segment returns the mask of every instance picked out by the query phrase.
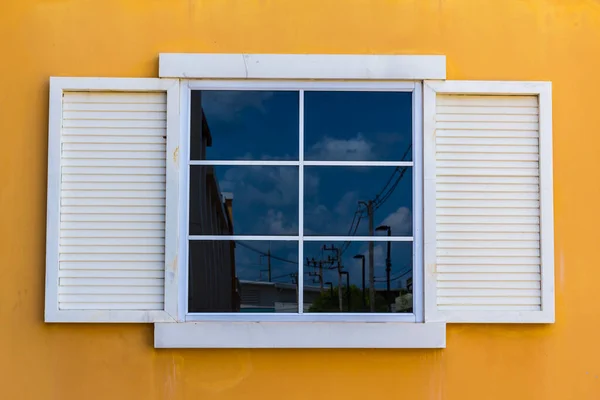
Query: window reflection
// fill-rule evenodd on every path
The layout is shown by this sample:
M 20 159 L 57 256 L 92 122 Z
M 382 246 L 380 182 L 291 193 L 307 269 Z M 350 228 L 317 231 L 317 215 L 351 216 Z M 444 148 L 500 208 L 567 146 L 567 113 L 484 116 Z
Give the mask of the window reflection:
M 341 236 L 354 235 L 369 235 L 368 201 L 371 201 L 375 226 L 383 224 L 391 226 L 391 236 L 412 236 L 412 167 L 318 167 L 306 166 L 305 170 L 304 235 L 337 235 Z
M 298 168 L 283 166 L 190 166 L 190 197 L 189 218 L 191 235 L 222 235 L 245 234 L 276 235 L 298 235 Z
M 412 288 L 413 267 L 412 262 L 412 242 L 352 242 L 304 242 L 304 253 L 307 258 L 305 270 L 304 308 L 310 313 L 339 313 L 413 313 Z M 374 281 L 372 286 L 370 278 L 370 254 L 372 254 Z
M 250 241 L 209 240 L 205 241 L 190 241 L 189 250 L 189 312 L 225 312 L 272 313 L 289 312 L 296 313 L 298 309 L 298 247 L 297 242 L 275 241 Z
M 190 151 L 192 160 L 237 160 L 241 159 L 254 160 L 298 160 L 299 98 L 298 92 L 288 91 L 231 91 L 209 90 L 201 91 L 195 90 L 191 96 L 191 136 Z
M 313 92 L 308 91 L 304 93 L 305 104 L 304 108 L 305 144 L 305 159 L 327 161 L 412 161 L 412 93 L 404 92 L 351 92 L 347 91 L 327 92 L 323 91 Z

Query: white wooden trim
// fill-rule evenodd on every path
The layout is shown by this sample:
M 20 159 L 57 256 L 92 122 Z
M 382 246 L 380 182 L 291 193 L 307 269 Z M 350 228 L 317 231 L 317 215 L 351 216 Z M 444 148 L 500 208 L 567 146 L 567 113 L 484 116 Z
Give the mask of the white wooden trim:
M 438 314 L 436 296 L 436 214 L 436 174 L 435 151 L 435 124 L 436 102 L 436 92 L 432 86 L 425 82 L 423 89 L 423 188 L 424 195 L 423 204 L 423 228 L 424 244 L 423 248 L 424 288 L 424 313 L 426 322 L 445 321 L 444 317 Z
M 424 322 L 424 293 L 423 278 L 424 274 L 423 251 L 423 142 L 423 106 L 422 83 L 418 83 L 415 87 L 413 94 L 413 158 L 414 162 L 413 173 L 413 208 L 416 210 L 413 215 L 413 307 L 416 318 L 416 322 Z
M 541 279 L 542 291 L 542 312 L 544 322 L 555 322 L 554 258 L 554 219 L 553 196 L 553 163 L 552 130 L 552 90 L 551 83 L 540 84 L 538 102 L 539 100 L 539 137 L 540 159 L 540 214 L 541 254 L 542 275 Z
M 393 323 L 411 323 L 418 322 L 415 314 L 411 313 L 302 313 L 302 316 L 298 313 L 233 313 L 190 313 L 186 315 L 185 322 L 257 322 L 328 322 L 332 323 L 351 322 L 374 323 L 390 322 Z M 258 283 L 269 284 L 268 282 L 256 282 Z
M 165 310 L 172 318 L 177 318 L 178 314 L 179 290 L 179 242 L 180 238 L 179 233 L 180 216 L 179 209 L 179 191 L 180 179 L 179 175 L 180 163 L 180 101 L 179 80 L 171 80 L 171 84 L 167 91 L 167 153 L 166 172 L 166 207 L 165 230 Z
M 424 197 L 425 261 L 425 321 L 430 322 L 446 321 L 454 322 L 509 323 L 553 323 L 555 319 L 554 290 L 554 238 L 553 215 L 552 150 L 552 125 L 551 82 L 465 81 L 424 81 Z M 437 310 L 436 289 L 436 274 L 435 181 L 435 129 L 436 97 L 437 93 L 452 94 L 511 95 L 538 95 L 539 107 L 540 188 L 540 193 L 541 269 L 542 300 L 541 311 L 441 311 Z
M 414 152 L 420 157 L 422 127 L 421 122 L 422 84 L 415 82 L 374 82 L 290 81 L 274 81 L 196 80 L 183 80 L 181 88 L 181 147 L 182 151 L 181 180 L 186 183 L 186 188 L 180 187 L 180 208 L 182 212 L 182 220 L 187 221 L 189 180 L 187 175 L 190 165 L 288 165 L 299 166 L 301 172 L 304 166 L 405 166 L 414 167 L 419 165 L 420 161 L 304 161 L 303 156 L 304 133 L 301 118 L 299 122 L 299 156 L 297 161 L 229 160 L 190 160 L 189 148 L 189 114 L 191 90 L 289 90 L 298 91 L 301 101 L 304 90 L 352 90 L 375 91 L 413 91 L 413 140 L 416 144 Z M 285 320 L 298 322 L 327 321 L 334 323 L 343 322 L 422 322 L 423 318 L 421 293 L 422 289 L 422 239 L 419 235 L 413 247 L 415 257 L 413 274 L 415 287 L 418 292 L 414 301 L 416 314 L 323 314 L 315 315 L 303 314 L 303 308 L 299 307 L 298 313 L 285 315 L 261 314 L 262 313 L 245 314 L 187 313 L 187 271 L 187 245 L 182 241 L 180 245 L 180 284 L 183 289 L 180 292 L 179 320 L 188 322 L 199 321 L 240 321 L 269 322 Z M 296 235 L 285 236 L 263 235 L 188 235 L 187 224 L 180 224 L 180 235 L 190 241 L 223 240 L 299 241 L 299 259 L 303 260 L 303 241 L 313 241 L 327 242 L 336 241 L 411 242 L 415 240 L 412 236 L 376 236 L 372 237 L 352 236 L 306 236 L 301 232 Z M 414 200 L 419 204 L 423 200 L 419 182 L 415 183 Z M 299 200 L 299 227 L 303 222 L 302 202 Z M 421 178 L 419 168 L 413 168 L 413 181 Z M 302 199 L 303 183 L 300 175 L 299 199 Z M 302 286 L 302 266 L 300 266 L 299 276 L 300 286 Z M 417 215 L 415 221 L 420 222 L 421 215 Z M 300 107 L 300 116 L 304 115 Z M 299 298 L 304 294 L 300 291 Z
M 50 77 L 51 86 L 59 88 L 63 91 L 115 91 L 119 92 L 136 91 L 150 92 L 155 91 L 159 92 L 166 91 L 177 81 L 169 79 L 145 78 L 107 78 L 85 77 Z
M 262 79 L 229 80 L 217 79 L 194 79 L 185 81 L 187 86 L 191 90 L 257 90 L 280 91 L 298 91 L 302 90 L 319 91 L 346 91 L 409 92 L 413 91 L 417 83 L 405 80 L 386 81 L 368 80 L 347 80 L 343 81 L 321 80 L 299 80 L 299 78 L 282 80 Z
M 167 311 L 172 309 L 174 287 L 170 286 L 165 295 L 165 310 L 132 311 L 114 310 L 58 310 L 58 286 L 60 219 L 61 161 L 62 100 L 64 91 L 104 91 L 127 92 L 137 91 L 148 92 L 166 92 L 169 101 L 178 91 L 179 80 L 148 78 L 80 78 L 50 77 L 49 117 L 47 220 L 45 321 L 50 322 L 142 322 L 149 323 L 157 321 L 175 321 L 175 317 Z M 176 105 L 168 110 L 168 131 L 179 135 L 177 118 L 171 118 L 179 113 L 178 106 Z M 167 281 L 175 272 L 172 265 L 167 262 L 165 268 Z M 173 240 L 177 241 L 176 237 L 167 242 L 167 254 L 173 254 Z M 171 225 L 177 210 L 171 209 Z M 173 198 L 172 193 L 168 198 Z
M 62 103 L 63 89 L 59 81 L 51 79 L 49 95 L 49 124 L 48 147 L 48 171 L 47 204 L 46 243 L 46 271 L 45 294 L 45 322 L 58 321 L 60 315 L 58 308 L 58 290 L 59 280 L 58 276 L 59 260 L 60 214 L 61 170 L 61 139 L 62 117 Z
M 539 95 L 551 86 L 551 82 L 521 81 L 466 81 L 426 81 L 424 84 L 436 93 L 455 94 L 470 94 L 493 95 Z
M 50 315 L 46 314 L 45 322 L 56 323 L 157 323 L 155 322 L 170 323 L 175 322 L 173 318 L 165 311 L 159 310 L 137 311 L 120 310 L 56 310 L 55 314 Z
M 445 56 L 439 55 L 335 55 L 313 54 L 175 54 L 165 53 L 159 55 L 159 77 L 178 78 L 223 79 L 344 79 L 405 80 L 446 79 L 446 63 Z
M 446 348 L 446 328 L 444 323 L 349 323 L 321 323 L 291 322 L 287 323 L 259 322 L 199 322 L 180 324 L 155 324 L 155 348 Z
M 179 279 L 178 310 L 177 317 L 178 321 L 184 321 L 188 312 L 188 295 L 189 287 L 188 283 L 189 271 L 189 247 L 188 243 L 189 237 L 189 179 L 190 147 L 189 143 L 190 139 L 191 119 L 191 98 L 190 81 L 182 81 L 180 87 L 180 152 L 179 175 L 180 182 L 179 191 L 179 214 L 181 223 L 179 225 L 179 236 L 181 239 L 179 243 Z

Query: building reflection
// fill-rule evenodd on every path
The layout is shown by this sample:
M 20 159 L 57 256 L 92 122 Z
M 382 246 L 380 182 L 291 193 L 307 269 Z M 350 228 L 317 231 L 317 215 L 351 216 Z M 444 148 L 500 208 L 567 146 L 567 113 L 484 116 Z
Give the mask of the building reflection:
M 235 312 L 240 310 L 240 291 L 236 274 L 235 241 L 189 241 L 189 280 L 188 307 L 190 312 Z M 221 193 L 213 166 L 191 166 L 190 171 L 190 185 L 189 230 L 191 235 L 230 235 L 234 234 L 233 215 L 233 195 Z M 203 157 L 206 153 L 206 148 L 212 146 L 212 138 L 204 112 L 192 112 L 191 125 L 191 135 L 194 139 L 192 152 L 199 152 Z M 199 92 L 192 92 L 192 110 L 202 110 L 197 104 Z

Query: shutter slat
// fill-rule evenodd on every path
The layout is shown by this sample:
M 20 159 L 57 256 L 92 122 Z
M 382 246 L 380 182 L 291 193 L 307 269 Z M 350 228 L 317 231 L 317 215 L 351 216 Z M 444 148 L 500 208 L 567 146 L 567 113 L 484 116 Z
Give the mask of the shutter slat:
M 447 161 L 439 160 L 437 165 L 441 168 L 511 168 L 526 168 L 539 169 L 539 164 L 535 161 L 485 161 L 477 160 L 479 161 L 463 160 L 449 160 Z
M 440 192 L 502 192 L 532 192 L 539 193 L 539 185 L 515 184 L 473 184 L 465 183 L 459 184 L 455 183 L 443 184 L 437 184 L 437 191 Z
M 164 301 L 153 303 L 146 302 L 134 303 L 110 303 L 106 302 L 90 303 L 59 303 L 59 309 L 64 310 L 66 309 L 71 310 L 134 310 L 139 311 L 148 310 L 164 310 Z
M 482 191 L 460 191 L 458 192 L 446 191 L 438 193 L 438 199 L 443 200 L 453 199 L 458 200 L 485 200 L 483 201 L 492 200 L 539 200 L 539 192 L 501 192 L 484 190 Z
M 473 232 L 482 233 L 491 232 L 495 233 L 499 232 L 522 233 L 539 233 L 540 229 L 539 224 L 533 224 L 527 225 L 523 224 L 515 225 L 501 224 L 495 225 L 482 223 L 484 224 L 437 224 L 437 232 L 447 233 L 468 232 Z
M 65 109 L 63 113 L 63 119 L 66 121 L 71 120 L 75 120 L 79 121 L 84 120 L 95 120 L 102 121 L 101 124 L 109 120 L 129 120 L 133 121 L 138 120 L 153 121 L 151 120 L 166 121 L 166 111 L 133 111 L 125 112 L 125 110 L 121 111 L 106 110 L 102 111 L 98 110 L 91 111 L 75 110 L 67 110 Z
M 112 127 L 85 127 L 81 128 L 75 127 L 63 127 L 62 134 L 65 139 L 71 136 L 91 136 L 110 137 L 121 137 L 125 138 L 146 137 L 150 136 L 153 137 L 165 137 L 165 130 L 163 127 L 139 129 L 116 128 Z
M 466 256 L 451 256 L 437 255 L 438 264 L 455 265 L 538 265 L 539 267 L 540 258 L 535 256 L 479 256 L 472 255 Z
M 538 101 L 536 96 L 513 96 L 491 95 L 439 95 L 436 102 L 438 106 L 461 106 L 484 107 L 534 107 L 538 108 Z
M 488 241 L 480 240 L 476 241 L 468 240 L 456 240 L 452 241 L 448 240 L 442 240 L 438 239 L 437 246 L 438 249 L 460 249 L 473 248 L 502 249 L 532 248 L 539 248 L 539 240 L 533 241 L 518 240 L 506 241 Z
M 64 262 L 64 261 L 91 262 L 118 262 L 123 261 L 154 262 L 164 262 L 164 254 L 157 254 L 137 253 L 131 254 L 127 253 L 119 254 L 112 253 L 108 254 L 102 254 L 98 253 L 94 254 L 66 253 L 61 253 L 59 257 L 59 261 Z
M 441 260 L 444 257 L 477 257 L 484 256 L 492 258 L 497 257 L 497 262 L 502 263 L 503 259 L 507 257 L 523 256 L 526 257 L 539 257 L 540 253 L 539 249 L 533 248 L 438 248 L 436 253 Z
M 121 229 L 117 230 L 99 229 L 77 229 L 63 230 L 60 235 L 61 238 L 116 238 L 120 240 L 123 238 L 157 238 L 163 241 L 165 236 L 163 231 L 160 229 L 149 228 L 140 230 L 132 229 Z
M 124 214 L 63 214 L 61 217 L 61 221 L 69 222 L 73 221 L 80 222 L 114 221 L 119 222 L 147 222 L 151 221 L 158 222 L 165 222 L 165 214 Z
M 164 232 L 165 224 L 160 222 L 149 221 L 147 222 L 61 222 L 61 230 L 65 231 L 70 230 L 108 230 L 115 235 L 118 233 L 113 231 L 122 229 L 126 231 L 137 230 L 150 230 L 155 232 L 159 232 L 164 237 Z M 64 232 L 60 234 L 64 237 Z
M 111 144 L 135 144 L 148 145 L 165 144 L 166 138 L 157 135 L 137 136 L 116 136 L 94 135 L 70 135 L 68 136 L 64 136 L 63 141 L 64 144 L 74 145 L 75 144 L 81 145 L 86 144 L 104 144 L 102 145 Z
M 440 129 L 436 131 L 436 138 L 448 137 L 461 138 L 466 138 L 470 137 L 477 138 L 534 138 L 538 139 L 538 130 L 519 130 L 521 131 L 509 130 L 505 131 L 499 130 L 447 130 Z
M 541 305 L 541 300 L 540 296 L 528 297 L 524 297 L 513 295 L 507 295 L 500 297 L 441 297 L 438 304 L 443 305 Z
M 166 105 L 165 93 L 156 93 L 148 92 L 142 93 L 120 92 L 69 92 L 64 94 L 64 100 L 63 104 L 90 103 L 117 103 L 113 106 L 117 109 L 123 104 L 153 104 L 157 103 L 162 105 Z
M 65 286 L 62 291 L 63 295 L 114 295 L 118 294 L 135 295 L 164 295 L 164 288 L 157 286 Z
M 58 298 L 59 310 L 164 310 L 165 246 L 166 160 L 166 93 L 104 93 L 100 92 L 80 93 L 66 92 L 63 97 L 63 108 L 61 138 L 61 179 Z
M 496 114 L 503 115 L 538 115 L 538 108 L 534 106 L 530 107 L 519 107 L 483 106 L 485 105 L 479 106 L 457 105 L 451 106 L 441 105 L 436 108 L 436 114 L 479 114 L 492 115 Z
M 156 270 L 62 270 L 58 273 L 60 278 L 110 278 L 114 279 L 123 278 L 129 278 L 164 279 L 164 271 Z
M 73 152 L 83 151 L 88 152 L 111 151 L 117 151 L 121 152 L 125 151 L 142 152 L 152 152 L 152 151 L 164 153 L 166 148 L 165 144 L 160 142 L 154 143 L 123 143 L 125 142 L 118 143 L 92 143 L 88 142 L 84 143 L 72 143 L 68 142 L 63 144 L 63 149 L 64 153 L 67 157 Z
M 157 183 L 165 183 L 166 179 L 165 174 L 151 175 L 131 175 L 131 171 L 126 171 L 129 173 L 125 175 L 112 175 L 108 174 L 104 175 L 63 175 L 63 183 L 67 182 L 82 182 L 86 183 L 95 182 L 112 182 L 110 183 L 118 182 L 139 184 L 148 182 Z
M 538 123 L 538 118 L 537 114 L 527 115 L 529 114 L 511 114 L 489 113 L 481 113 L 471 114 L 469 108 L 465 108 L 464 113 L 454 113 L 448 114 L 437 112 L 436 121 L 441 122 L 479 122 L 484 123 L 499 122 L 520 123 L 524 122 L 529 123 L 533 122 Z
M 109 159 L 87 159 L 71 158 L 63 160 L 63 167 L 118 167 L 123 168 L 128 167 L 132 167 L 136 168 L 145 167 L 164 168 L 166 165 L 166 159 L 117 159 L 113 160 Z M 131 173 L 131 169 L 125 172 Z
M 90 207 L 68 206 L 64 206 L 63 209 L 62 214 L 163 214 L 163 209 L 161 206 L 153 207 L 145 207 L 125 208 L 116 206 L 100 207 L 94 206 Z M 91 192 L 95 193 L 96 191 Z
M 74 303 L 78 304 L 85 303 L 110 303 L 114 302 L 127 303 L 160 303 L 164 302 L 164 294 L 131 294 L 127 293 L 113 294 L 108 294 L 105 293 L 101 294 L 59 294 L 59 302 L 65 306 L 65 303 Z
M 139 159 L 160 160 L 165 159 L 164 151 L 156 151 L 154 150 L 146 152 L 128 151 L 70 151 L 62 156 L 65 159 L 135 159 Z
M 540 289 L 540 282 L 535 280 L 523 281 L 517 279 L 507 280 L 493 279 L 491 280 L 481 280 L 477 281 L 471 280 L 440 280 L 436 283 L 438 288 L 446 288 L 469 289 L 473 288 L 484 289 L 490 288 L 517 289 Z
M 117 128 L 121 129 L 126 128 L 142 129 L 149 128 L 166 129 L 166 120 L 144 120 L 130 119 L 126 120 L 122 119 L 116 120 L 103 120 L 63 120 L 63 126 L 67 128 Z
M 531 265 L 526 265 L 524 266 L 518 265 L 446 265 L 437 265 L 437 271 L 441 273 L 539 273 L 540 269 L 539 266 Z
M 62 187 L 63 190 L 76 190 L 99 191 L 107 190 L 112 191 L 147 191 L 164 190 L 165 186 L 164 183 L 156 182 L 63 182 Z
M 497 224 L 505 226 L 508 225 L 520 225 L 518 224 L 530 225 L 539 224 L 539 217 L 535 216 L 517 216 L 513 217 L 497 216 L 457 216 L 453 215 L 447 216 L 442 215 L 436 218 L 436 224 Z
M 163 101 L 156 103 L 111 103 L 107 102 L 105 103 L 73 102 L 65 103 L 63 106 L 63 110 L 68 111 L 100 111 L 127 112 L 131 111 L 138 112 L 166 112 L 166 105 Z
M 481 177 L 483 176 L 438 176 L 436 179 L 437 183 L 454 183 L 477 184 L 508 184 L 539 185 L 539 177 L 535 177 L 493 176 Z
M 91 286 L 106 286 L 113 287 L 132 286 L 155 287 L 164 288 L 164 279 L 150 278 L 124 278 L 120 277 L 119 279 L 109 278 L 60 278 L 59 283 L 61 287 L 79 287 L 83 288 Z
M 440 273 L 438 277 L 438 281 L 456 281 L 460 282 L 467 281 L 511 281 L 524 282 L 528 281 L 539 284 L 540 278 L 540 273 Z
M 165 198 L 86 198 L 64 198 L 61 202 L 63 206 L 109 206 L 132 207 L 165 206 Z
M 452 199 L 450 200 L 438 200 L 435 205 L 439 208 L 461 208 L 466 207 L 470 208 L 474 207 L 479 208 L 528 208 L 539 209 L 539 201 L 535 200 L 491 200 L 489 199 L 484 201 L 478 200 Z
M 62 195 L 66 198 L 165 198 L 165 190 L 123 190 L 119 191 L 97 190 L 65 190 Z M 160 208 L 155 209 L 159 212 L 164 211 Z M 140 213 L 148 213 L 146 212 L 137 212 Z
M 153 246 L 61 246 L 61 252 L 64 254 L 112 254 L 116 255 L 119 254 L 142 254 L 146 255 L 153 254 L 164 254 L 164 247 L 155 245 Z
M 67 270 L 164 270 L 164 262 L 138 262 L 134 261 L 132 262 L 63 262 L 62 269 Z M 86 238 L 82 238 L 82 240 L 87 240 Z
M 488 305 L 490 304 L 482 305 L 453 305 L 448 306 L 442 305 L 438 306 L 439 311 L 476 311 L 489 312 L 493 311 L 508 312 L 535 311 L 540 311 L 540 305 Z
M 471 242 L 483 240 L 486 241 L 507 241 L 530 240 L 537 241 L 540 237 L 539 233 L 535 232 L 530 233 L 502 232 L 478 232 L 474 233 L 464 232 L 437 232 L 436 237 L 437 241 L 451 240 L 449 241 L 458 240 L 467 240 Z
M 440 207 L 437 212 L 437 215 L 446 216 L 501 216 L 533 216 L 531 215 L 539 216 L 539 209 L 533 208 L 533 212 L 531 208 L 454 208 L 444 208 Z
M 453 130 L 451 129 L 466 130 L 472 129 L 475 130 L 515 130 L 519 131 L 524 130 L 528 131 L 531 130 L 538 130 L 540 125 L 536 122 L 451 122 L 442 121 L 436 122 L 436 126 L 440 129 Z
M 503 169 L 499 168 L 482 168 L 478 169 L 468 168 L 444 168 L 439 170 L 439 176 L 480 176 L 491 177 L 495 176 L 510 177 L 534 177 L 538 176 L 538 172 L 536 170 L 528 169 L 519 169 L 507 168 Z

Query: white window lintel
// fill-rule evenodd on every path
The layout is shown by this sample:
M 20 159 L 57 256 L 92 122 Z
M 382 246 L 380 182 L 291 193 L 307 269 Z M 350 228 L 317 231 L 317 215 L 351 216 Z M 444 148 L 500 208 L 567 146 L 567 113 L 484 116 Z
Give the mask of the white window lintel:
M 446 57 L 442 55 L 340 55 L 306 54 L 193 54 L 163 53 L 159 55 L 159 78 L 213 79 L 272 79 L 375 80 L 405 80 L 446 79 Z

